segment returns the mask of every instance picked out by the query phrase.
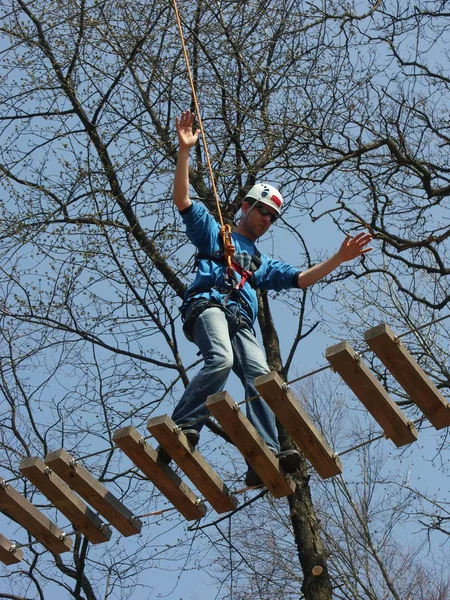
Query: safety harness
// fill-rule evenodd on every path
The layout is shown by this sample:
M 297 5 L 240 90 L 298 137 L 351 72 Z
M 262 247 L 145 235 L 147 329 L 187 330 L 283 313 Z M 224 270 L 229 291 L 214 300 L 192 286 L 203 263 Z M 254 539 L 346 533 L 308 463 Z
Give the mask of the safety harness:
M 227 287 L 232 287 L 233 291 L 238 291 L 242 289 L 247 281 L 253 288 L 256 288 L 253 275 L 260 267 L 262 263 L 261 254 L 256 247 L 252 258 L 249 270 L 245 269 L 240 263 L 234 260 L 231 261 L 231 269 L 227 264 L 222 249 L 211 255 L 203 253 L 197 253 L 195 256 L 194 270 L 198 267 L 200 260 L 206 259 L 211 260 L 217 264 L 226 266 L 226 277 Z M 240 275 L 241 279 L 238 281 L 236 273 Z
M 212 306 L 218 307 L 227 312 L 230 300 L 235 302 L 238 311 L 241 305 L 249 317 L 249 322 L 251 322 L 251 310 L 247 303 L 240 292 L 247 281 L 253 288 L 257 288 L 254 279 L 254 274 L 260 267 L 262 263 L 261 254 L 256 247 L 252 257 L 249 270 L 245 269 L 241 264 L 234 259 L 234 251 L 232 260 L 228 262 L 226 254 L 222 248 L 214 254 L 198 253 L 195 256 L 195 260 L 193 270 L 197 269 L 201 260 L 210 260 L 218 264 L 226 267 L 224 282 L 218 285 L 200 286 L 193 288 L 185 299 L 183 305 L 184 308 L 192 301 L 193 297 L 199 294 L 216 290 L 225 297 L 221 303 L 216 300 L 203 299 L 189 312 L 183 328 L 188 339 L 190 339 L 196 319 L 208 308 Z M 242 327 L 250 325 L 241 317 L 236 312 L 235 317 Z M 241 278 L 238 282 L 237 273 Z M 219 236 L 219 240 L 222 241 L 222 236 Z

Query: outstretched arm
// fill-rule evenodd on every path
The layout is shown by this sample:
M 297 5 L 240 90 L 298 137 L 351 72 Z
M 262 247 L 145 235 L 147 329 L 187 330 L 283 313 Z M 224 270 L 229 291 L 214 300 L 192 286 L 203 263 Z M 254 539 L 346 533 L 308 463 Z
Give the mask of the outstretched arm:
M 194 114 L 188 111 L 182 113 L 180 118 L 176 118 L 176 128 L 179 145 L 178 155 L 175 173 L 173 195 L 175 204 L 179 211 L 186 209 L 191 205 L 191 201 L 189 197 L 189 156 L 190 150 L 197 142 L 200 130 L 192 131 L 192 127 L 194 119 Z
M 370 234 L 363 232 L 354 237 L 347 236 L 341 246 L 338 252 L 325 261 L 299 274 L 298 279 L 298 287 L 305 288 L 319 281 L 343 263 L 358 257 L 372 250 L 366 247 L 373 238 Z

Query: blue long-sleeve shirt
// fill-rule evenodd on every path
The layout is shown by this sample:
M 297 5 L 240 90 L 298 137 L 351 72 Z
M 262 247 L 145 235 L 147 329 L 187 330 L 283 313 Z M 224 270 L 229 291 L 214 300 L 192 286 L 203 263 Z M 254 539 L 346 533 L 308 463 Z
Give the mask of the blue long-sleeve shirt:
M 190 207 L 180 212 L 186 228 L 186 232 L 189 239 L 197 248 L 199 254 L 212 256 L 222 251 L 222 246 L 220 238 L 220 225 L 210 214 L 202 203 L 193 203 Z M 186 298 L 204 297 L 222 303 L 226 294 L 218 290 L 226 286 L 226 266 L 218 263 L 208 258 L 200 258 L 198 262 L 198 268 L 195 280 L 187 289 Z M 261 252 L 260 256 L 261 264 L 251 277 L 256 288 L 278 291 L 298 287 L 297 283 L 299 272 L 297 268 L 283 262 L 270 258 Z M 234 261 L 239 263 L 245 270 L 250 270 L 252 257 L 255 252 L 255 246 L 251 239 L 232 231 L 233 244 L 235 248 Z M 258 307 L 256 291 L 247 280 L 239 292 L 242 301 L 239 305 L 243 317 L 252 324 L 256 321 Z M 241 279 L 240 275 L 236 273 L 237 281 Z M 195 294 L 196 288 L 203 290 Z

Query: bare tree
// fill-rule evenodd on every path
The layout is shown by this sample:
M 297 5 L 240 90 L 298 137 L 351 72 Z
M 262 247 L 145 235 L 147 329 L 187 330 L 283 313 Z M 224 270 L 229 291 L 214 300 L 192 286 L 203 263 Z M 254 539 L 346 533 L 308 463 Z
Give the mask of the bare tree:
M 2 474 L 40 505 L 47 504 L 17 473 L 18 459 L 60 447 L 85 458 L 91 470 L 125 499 L 132 497 L 136 514 L 146 514 L 161 506 L 161 499 L 113 447 L 113 431 L 130 422 L 142 430 L 153 411 L 167 412 L 198 361 L 183 349 L 178 310 L 192 265 L 171 200 L 171 179 L 176 156 L 173 132 L 174 116 L 192 103 L 172 7 L 166 2 L 88 3 L 11 0 L 2 7 L 2 66 L 0 267 L 2 280 L 1 310 Z M 297 364 L 298 344 L 318 327 L 323 298 L 363 306 L 369 323 L 370 301 L 380 306 L 386 296 L 381 281 L 389 281 L 391 299 L 399 295 L 403 316 L 393 300 L 389 311 L 408 327 L 446 307 L 446 198 L 448 194 L 446 61 L 435 61 L 430 48 L 446 53 L 446 16 L 440 3 L 385 7 L 381 1 L 361 9 L 327 2 L 316 5 L 292 1 L 180 3 L 184 31 L 224 217 L 231 222 L 247 189 L 259 178 L 277 181 L 287 199 L 288 216 L 282 224 L 294 247 L 287 261 L 309 266 L 317 257 L 307 245 L 306 224 L 330 218 L 339 230 L 367 226 L 380 241 L 381 259 L 363 261 L 363 268 L 343 270 L 318 289 L 295 295 L 295 332 L 283 333 L 290 348 L 283 363 L 269 302 L 292 306 L 292 292 L 273 299 L 261 296 L 260 325 L 269 363 L 287 378 Z M 73 598 L 131 597 L 143 571 L 163 563 L 177 569 L 190 555 L 190 534 L 161 553 L 156 542 L 160 533 L 150 525 L 141 538 L 110 546 L 106 555 L 77 534 L 72 560 L 58 557 L 53 561 L 33 543 L 25 582 L 21 568 L 7 571 L 10 597 L 43 596 L 57 585 Z M 290 531 L 289 556 L 297 556 L 288 569 L 274 555 L 270 576 L 259 577 L 269 556 L 250 571 L 260 598 L 302 593 L 306 599 L 325 600 L 343 583 L 342 566 L 327 555 L 334 538 L 321 530 L 306 461 L 296 475 L 297 489 L 287 506 L 255 503 L 249 515 L 259 523 L 266 514 L 281 514 Z M 448 387 L 445 343 L 438 358 L 432 336 L 418 341 L 414 349 L 442 388 Z M 191 171 L 192 191 L 214 214 L 216 210 L 203 149 L 199 144 Z M 231 482 L 241 475 L 225 463 L 222 470 Z M 182 530 L 177 517 L 163 517 L 156 520 Z M 362 582 L 366 576 L 355 563 L 352 567 Z M 293 442 L 280 430 L 284 448 Z M 348 496 L 348 511 L 359 508 Z M 250 568 L 249 555 L 241 559 Z

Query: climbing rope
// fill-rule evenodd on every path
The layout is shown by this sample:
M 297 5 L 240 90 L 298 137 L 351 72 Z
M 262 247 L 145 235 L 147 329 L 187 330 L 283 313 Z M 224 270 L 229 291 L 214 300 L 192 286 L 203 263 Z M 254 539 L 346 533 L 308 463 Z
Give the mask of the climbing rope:
M 232 265 L 235 249 L 232 241 L 231 232 L 231 226 L 224 223 L 211 164 L 206 138 L 200 113 L 197 95 L 193 79 L 182 27 L 180 15 L 178 9 L 176 0 L 172 0 L 181 42 L 182 48 L 187 70 L 190 85 L 195 108 L 195 112 L 202 138 L 206 161 L 210 177 L 218 215 L 221 228 L 220 232 L 222 237 L 224 256 L 229 270 L 232 270 Z

